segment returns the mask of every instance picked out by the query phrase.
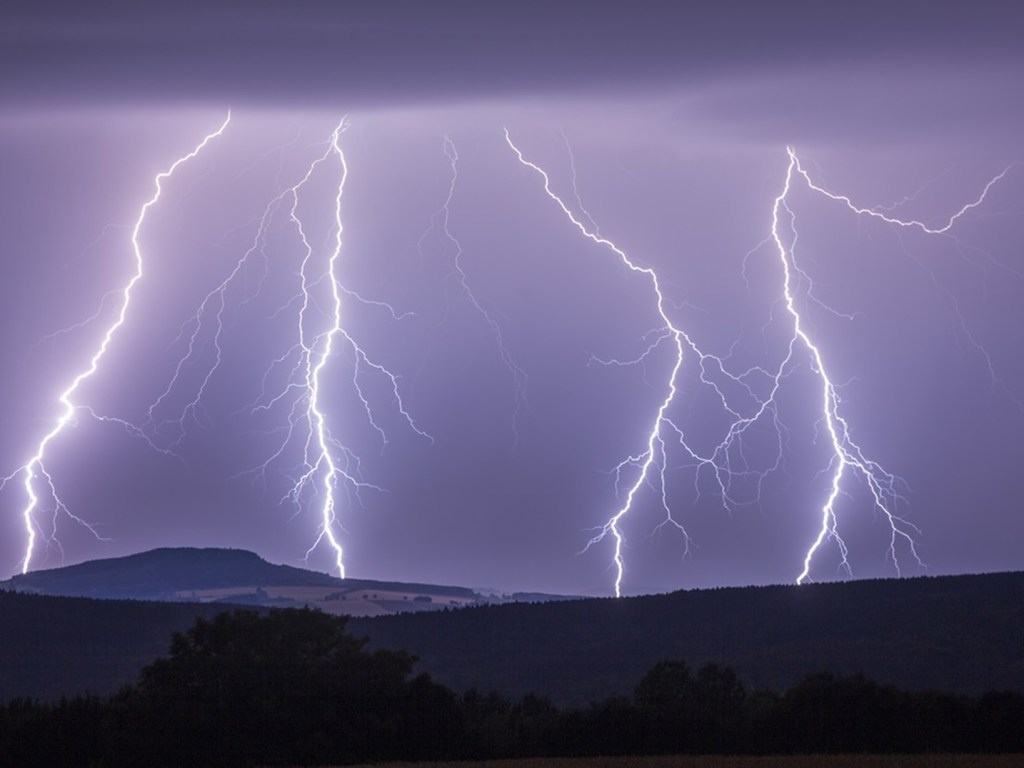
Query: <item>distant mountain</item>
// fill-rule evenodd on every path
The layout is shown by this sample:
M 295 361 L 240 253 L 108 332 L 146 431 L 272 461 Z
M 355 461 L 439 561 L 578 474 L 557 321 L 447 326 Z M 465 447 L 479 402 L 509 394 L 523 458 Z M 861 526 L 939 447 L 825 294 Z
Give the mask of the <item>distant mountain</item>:
M 0 582 L 0 588 L 27 593 L 112 599 L 177 600 L 179 591 L 216 589 L 241 585 L 264 586 L 271 585 L 336 586 L 340 582 L 329 575 L 288 566 L 271 564 L 254 553 L 245 550 L 206 548 L 162 548 L 128 556 L 90 561 L 70 566 L 34 571 Z
M 532 602 L 561 598 L 544 595 L 501 595 L 477 593 L 470 588 L 348 578 L 343 580 L 323 573 L 267 562 L 254 553 L 244 550 L 209 548 L 162 548 L 129 556 L 91 561 L 67 567 L 35 571 L 0 582 L 0 588 L 23 593 L 54 596 L 166 601 L 215 602 L 268 606 L 313 606 L 330 613 L 363 616 L 434 610 L 480 604 L 513 601 Z

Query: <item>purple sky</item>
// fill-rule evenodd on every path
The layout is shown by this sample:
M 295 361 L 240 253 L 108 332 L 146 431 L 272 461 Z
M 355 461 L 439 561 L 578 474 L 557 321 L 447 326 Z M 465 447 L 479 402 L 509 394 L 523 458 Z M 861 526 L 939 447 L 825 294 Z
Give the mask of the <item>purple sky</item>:
M 0 475 L 17 472 L 61 413 L 56 397 L 94 353 L 132 266 L 131 229 L 159 174 L 233 113 L 226 132 L 174 173 L 140 233 L 145 266 L 124 325 L 75 402 L 140 426 L 161 447 L 180 437 L 173 459 L 112 425 L 81 417 L 49 445 L 45 463 L 67 507 L 111 541 L 99 541 L 63 513 L 56 520 L 66 563 L 169 545 L 239 546 L 279 562 L 300 564 L 319 524 L 313 498 L 297 508 L 279 502 L 301 457 L 298 442 L 288 446 L 260 483 L 245 473 L 279 449 L 289 405 L 251 414 L 269 365 L 295 344 L 295 287 L 302 254 L 284 206 L 268 219 L 263 247 L 226 293 L 221 365 L 183 433 L 165 420 L 188 404 L 213 353 L 210 314 L 181 377 L 147 423 L 147 411 L 171 382 L 198 307 L 252 244 L 268 202 L 301 180 L 346 112 L 351 123 L 339 141 L 348 163 L 340 273 L 346 288 L 414 315 L 395 320 L 381 307 L 344 298 L 344 325 L 372 358 L 395 372 L 405 407 L 432 443 L 403 421 L 384 379 L 365 370 L 360 385 L 389 441 L 385 446 L 360 407 L 345 343 L 324 369 L 324 403 L 333 434 L 359 455 L 367 488 L 356 505 L 341 490 L 338 510 L 349 575 L 605 595 L 615 582 L 610 538 L 579 554 L 599 526 L 622 505 L 609 472 L 644 447 L 673 365 L 671 345 L 660 345 L 641 367 L 603 367 L 592 358 L 635 359 L 660 323 L 650 281 L 580 234 L 506 145 L 502 129 L 551 176 L 553 189 L 639 264 L 657 270 L 672 323 L 735 371 L 778 365 L 792 327 L 783 305 L 781 263 L 769 240 L 773 203 L 783 189 L 791 144 L 815 181 L 867 208 L 898 204 L 890 213 L 938 227 L 1010 164 L 1024 160 L 1021 25 L 995 3 L 831 6 L 823 3 L 723 4 L 682 12 L 676 3 L 258 3 L 178 3 L 160 10 L 110 3 L 23 3 L 0 21 L 0 356 Z M 914 525 L 921 570 L 901 541 L 897 550 L 905 575 L 1021 568 L 1024 431 L 1024 258 L 1024 166 L 1015 166 L 946 235 L 930 235 L 861 216 L 796 182 L 786 201 L 800 235 L 792 254 L 803 273 L 796 304 L 842 399 L 840 410 L 865 455 L 906 480 L 896 512 Z M 643 484 L 626 519 L 624 593 L 702 586 L 793 581 L 816 534 L 830 479 L 819 380 L 804 349 L 786 370 L 775 410 L 736 446 L 752 469 L 780 466 L 760 486 L 738 478 L 731 510 L 677 446 L 666 451 L 668 507 L 693 540 L 665 526 L 655 484 Z M 836 508 L 854 576 L 894 575 L 884 514 L 872 507 L 867 486 L 850 475 Z M 724 417 L 689 355 L 669 415 L 702 452 L 722 440 Z M 325 163 L 299 197 L 315 254 L 329 252 L 336 169 Z M 25 552 L 20 474 L 0 492 L 0 572 L 13 573 Z M 445 134 L 460 157 L 447 226 L 478 308 L 462 288 L 439 214 L 452 182 Z M 816 552 L 811 578 L 843 578 L 834 541 Z M 509 357 L 526 377 L 525 404 L 517 413 L 516 381 L 481 310 L 497 323 Z M 58 566 L 61 553 L 39 541 L 32 567 Z M 307 564 L 329 571 L 334 556 L 320 545 Z M 44 505 L 36 519 L 47 532 L 53 515 Z M 265 382 L 281 387 L 280 367 Z

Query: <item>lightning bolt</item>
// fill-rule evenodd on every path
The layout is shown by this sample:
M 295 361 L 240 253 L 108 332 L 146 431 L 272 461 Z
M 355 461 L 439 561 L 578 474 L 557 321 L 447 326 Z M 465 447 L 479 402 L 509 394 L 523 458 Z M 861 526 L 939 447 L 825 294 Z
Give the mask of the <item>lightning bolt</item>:
M 812 340 L 804 328 L 794 295 L 792 273 L 797 270 L 794 257 L 796 239 L 795 216 L 787 201 L 796 174 L 800 176 L 810 190 L 844 206 L 855 215 L 869 217 L 899 228 L 916 229 L 927 235 L 945 235 L 968 213 L 984 203 L 992 187 L 1004 178 L 1017 164 L 1011 164 L 989 180 L 975 199 L 963 205 L 941 224 L 929 225 L 917 219 L 901 219 L 879 209 L 859 207 L 848 196 L 834 193 L 814 182 L 792 147 L 787 147 L 788 161 L 784 185 L 772 208 L 771 235 L 783 273 L 784 304 L 793 322 L 793 334 L 783 366 L 788 366 L 794 352 L 794 343 L 800 342 L 809 353 L 821 383 L 822 417 L 832 448 L 830 491 L 821 509 L 820 527 L 803 560 L 803 567 L 796 579 L 797 584 L 809 580 L 813 557 L 827 540 L 834 541 L 840 556 L 840 566 L 849 573 L 848 549 L 839 532 L 836 506 L 847 470 L 859 475 L 868 488 L 873 506 L 889 523 L 890 535 L 887 553 L 897 572 L 901 574 L 897 546 L 902 541 L 918 564 L 922 565 L 913 534 L 920 530 L 893 511 L 900 498 L 898 491 L 899 479 L 867 456 L 852 438 L 849 425 L 840 410 L 841 398 L 826 369 L 820 349 Z M 792 241 L 787 249 L 781 230 L 783 214 L 788 218 Z M 993 375 L 992 362 L 984 348 L 968 333 L 970 341 L 982 351 Z
M 1013 162 L 988 181 L 975 199 L 965 204 L 951 215 L 943 224 L 930 226 L 922 221 L 914 219 L 901 219 L 882 212 L 877 208 L 866 208 L 857 206 L 848 196 L 834 193 L 815 183 L 801 164 L 793 148 L 788 146 L 787 153 L 790 159 L 790 166 L 787 173 L 787 182 L 794 170 L 803 177 L 808 187 L 814 191 L 844 205 L 855 214 L 874 218 L 895 226 L 906 228 L 915 228 L 926 234 L 937 235 L 948 233 L 960 219 L 972 210 L 982 205 L 986 200 L 991 189 L 1019 164 Z
M 684 528 L 673 516 L 666 497 L 664 463 L 657 460 L 664 456 L 665 446 L 661 428 L 668 423 L 667 414 L 677 394 L 677 378 L 682 367 L 685 347 L 696 348 L 684 331 L 674 325 L 668 314 L 666 301 L 657 273 L 651 268 L 637 264 L 615 243 L 599 234 L 583 222 L 552 189 L 549 174 L 539 166 L 526 158 L 514 142 L 507 128 L 503 132 L 506 142 L 520 163 L 538 174 L 542 178 L 544 191 L 580 233 L 588 240 L 612 252 L 630 271 L 645 276 L 650 283 L 655 296 L 655 305 L 663 325 L 655 333 L 655 339 L 633 363 L 642 361 L 664 342 L 670 343 L 675 350 L 675 358 L 667 380 L 666 392 L 657 410 L 654 421 L 648 433 L 644 450 L 628 457 L 616 467 L 615 472 L 618 481 L 627 465 L 638 469 L 635 480 L 627 486 L 624 502 L 587 543 L 587 549 L 611 535 L 613 542 L 613 564 L 616 574 L 614 587 L 616 596 L 621 596 L 625 566 L 624 553 L 625 539 L 621 524 L 632 508 L 638 492 L 649 480 L 656 464 L 662 469 L 654 480 L 659 483 L 662 508 L 666 515 L 664 523 L 671 524 L 681 532 L 688 543 L 689 539 Z M 589 214 L 583 214 L 591 221 Z
M 335 239 L 333 249 L 328 258 L 328 271 L 331 299 L 331 321 L 329 326 L 311 341 L 306 336 L 305 322 L 311 301 L 310 292 L 309 263 L 313 252 L 300 219 L 297 215 L 298 195 L 293 193 L 293 205 L 288 215 L 300 234 L 306 253 L 300 269 L 303 299 L 299 317 L 299 336 L 305 362 L 306 406 L 305 418 L 310 426 L 315 450 L 311 453 L 307 442 L 305 461 L 308 469 L 297 481 L 290 493 L 297 500 L 304 488 L 320 475 L 323 496 L 320 510 L 321 526 L 317 537 L 306 556 L 325 538 L 334 552 L 338 575 L 344 578 L 343 548 L 334 530 L 336 522 L 335 487 L 340 470 L 332 451 L 332 443 L 321 401 L 321 376 L 332 354 L 336 336 L 343 333 L 341 317 L 341 295 L 336 274 L 337 262 L 341 252 L 343 227 L 341 216 L 342 199 L 348 174 L 348 166 L 338 141 L 345 124 L 344 120 L 332 133 L 329 152 L 336 156 L 340 165 L 340 176 L 335 197 L 334 218 Z M 357 482 L 346 472 L 345 479 L 351 482 Z M 353 340 L 357 355 L 360 350 Z M 320 345 L 320 352 L 316 353 L 316 345 Z
M 796 153 L 788 148 L 789 162 L 782 191 L 774 200 L 771 222 L 771 239 L 775 246 L 782 271 L 784 305 L 792 321 L 792 335 L 787 346 L 787 352 L 778 369 L 776 378 L 777 382 L 793 364 L 797 347 L 802 345 L 810 356 L 812 368 L 821 384 L 821 418 L 828 436 L 832 452 L 830 463 L 832 472 L 829 494 L 821 510 L 821 525 L 817 536 L 805 555 L 802 570 L 795 581 L 801 583 L 808 579 L 813 557 L 826 539 L 834 541 L 840 554 L 840 566 L 849 573 L 848 549 L 839 532 L 836 502 L 843 489 L 843 481 L 848 469 L 860 475 L 868 487 L 875 507 L 887 519 L 891 532 L 888 553 L 899 573 L 899 562 L 896 546 L 899 539 L 905 541 L 915 559 L 922 566 L 911 531 L 917 529 L 893 512 L 898 497 L 898 479 L 875 462 L 867 458 L 851 437 L 848 423 L 840 412 L 841 398 L 826 368 L 821 351 L 805 330 L 802 317 L 797 307 L 794 291 L 793 274 L 797 269 L 792 258 L 796 239 L 795 216 L 787 201 L 795 172 L 800 171 Z M 793 243 L 787 248 L 782 233 L 783 213 L 788 216 Z
M 132 230 L 131 239 L 135 265 L 135 270 L 120 293 L 120 304 L 115 319 L 103 335 L 87 366 L 75 376 L 57 398 L 62 409 L 52 428 L 41 439 L 35 451 L 25 464 L 0 481 L 0 490 L 19 475 L 23 475 L 23 486 L 27 501 L 21 514 L 27 537 L 26 546 L 20 568 L 22 573 L 28 573 L 34 552 L 39 525 L 35 517 L 42 503 L 40 492 L 52 502 L 55 518 L 62 512 L 100 538 L 95 528 L 83 519 L 73 514 L 60 498 L 53 478 L 46 467 L 45 458 L 50 445 L 80 413 L 101 421 L 118 423 L 134 436 L 145 438 L 143 432 L 124 420 L 98 415 L 90 407 L 75 403 L 74 397 L 80 386 L 98 371 L 102 360 L 118 332 L 126 322 L 134 288 L 143 277 L 144 262 L 140 236 L 148 214 L 159 201 L 163 192 L 163 183 L 172 176 L 179 167 L 195 157 L 212 141 L 225 131 L 231 119 L 230 112 L 219 128 L 209 134 L 189 153 L 180 157 L 166 170 L 158 174 L 154 179 L 155 193 L 141 208 Z M 56 522 L 47 540 L 59 548 L 60 544 L 56 537 Z M 36 489 L 39 482 L 43 484 L 42 492 Z
M 302 300 L 298 323 L 299 343 L 302 350 L 305 412 L 302 418 L 310 428 L 304 447 L 304 470 L 287 495 L 298 505 L 305 491 L 319 481 L 321 491 L 319 532 L 306 554 L 307 558 L 325 539 L 334 553 L 336 569 L 340 577 L 345 577 L 343 548 L 336 532 L 337 518 L 335 491 L 340 480 L 357 492 L 363 488 L 381 489 L 360 479 L 358 475 L 358 457 L 331 435 L 321 400 L 322 376 L 335 350 L 335 340 L 340 338 L 351 348 L 354 358 L 351 381 L 369 422 L 387 444 L 386 434 L 374 418 L 373 410 L 359 380 L 364 366 L 385 379 L 393 395 L 395 406 L 413 432 L 432 442 L 431 435 L 419 428 L 405 407 L 398 386 L 398 377 L 385 366 L 373 360 L 342 324 L 342 293 L 365 303 L 384 307 L 396 318 L 400 317 L 390 305 L 377 301 L 369 301 L 343 286 L 338 274 L 338 264 L 342 250 L 342 202 L 349 169 L 340 143 L 340 135 L 347 126 L 347 120 L 343 120 L 332 133 L 328 153 L 313 165 L 303 182 L 312 174 L 316 164 L 333 155 L 341 169 L 334 202 L 334 245 L 327 259 L 326 279 L 330 288 L 330 319 L 325 328 L 311 336 L 305 331 L 307 315 L 313 304 L 311 289 L 315 284 L 309 273 L 313 251 L 298 213 L 298 187 L 293 188 L 293 203 L 289 216 L 300 236 L 305 252 L 300 272 Z M 343 465 L 334 454 L 335 449 L 348 461 Z
M 342 485 L 357 495 L 362 489 L 385 490 L 361 479 L 358 454 L 332 434 L 323 381 L 340 345 L 349 348 L 353 362 L 350 381 L 368 422 L 386 447 L 389 438 L 377 418 L 363 379 L 369 375 L 382 380 L 391 393 L 396 409 L 414 433 L 431 441 L 430 435 L 418 426 L 403 402 L 396 373 L 371 357 L 343 324 L 342 311 L 343 298 L 385 311 L 396 321 L 412 314 L 400 314 L 388 303 L 366 298 L 343 284 L 339 272 L 343 240 L 342 204 L 349 171 L 340 140 L 349 123 L 344 117 L 332 131 L 322 154 L 310 163 L 297 183 L 283 190 L 266 205 L 252 241 L 223 281 L 208 292 L 178 338 L 187 337 L 186 347 L 165 389 L 149 409 L 149 426 L 158 433 L 169 424 L 174 430 L 168 447 L 173 448 L 184 438 L 189 420 L 199 422 L 200 407 L 210 383 L 222 365 L 225 322 L 229 288 L 245 274 L 248 263 L 258 254 L 266 258 L 266 240 L 274 215 L 283 215 L 297 241 L 299 253 L 298 287 L 274 314 L 295 313 L 294 344 L 273 360 L 264 375 L 261 396 L 243 411 L 253 414 L 284 409 L 287 414 L 281 442 L 260 465 L 241 473 L 265 484 L 270 467 L 284 458 L 292 446 L 297 446 L 302 458 L 282 501 L 294 505 L 297 514 L 308 505 L 315 508 L 318 521 L 315 539 L 306 552 L 307 558 L 323 543 L 333 552 L 336 573 L 345 576 L 344 551 L 339 535 L 337 492 Z M 314 237 L 300 209 L 307 185 L 321 172 L 335 172 L 328 251 L 321 254 L 319 233 Z M 184 368 L 195 361 L 207 343 L 214 350 L 190 395 L 174 417 L 160 420 L 157 415 L 185 385 L 182 381 Z M 287 372 L 283 386 L 275 390 L 269 386 L 270 377 L 281 367 Z M 264 290 L 265 269 L 255 292 Z M 212 331 L 203 332 L 212 323 Z

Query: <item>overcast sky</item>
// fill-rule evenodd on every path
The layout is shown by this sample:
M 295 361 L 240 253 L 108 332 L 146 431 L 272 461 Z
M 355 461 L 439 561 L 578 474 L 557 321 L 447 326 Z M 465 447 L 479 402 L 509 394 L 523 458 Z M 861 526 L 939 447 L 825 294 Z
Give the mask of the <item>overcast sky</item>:
M 225 131 L 174 172 L 139 233 L 145 268 L 122 327 L 74 402 L 138 428 L 156 447 L 82 411 L 47 447 L 45 466 L 68 511 L 42 499 L 32 568 L 171 545 L 245 546 L 276 562 L 301 563 L 319 525 L 316 493 L 280 503 L 301 469 L 303 436 L 283 431 L 302 391 L 287 388 L 287 356 L 297 342 L 302 245 L 285 203 L 270 205 L 327 153 L 296 199 L 311 249 L 310 274 L 325 275 L 341 167 L 328 142 L 343 114 L 349 122 L 339 141 L 349 170 L 341 205 L 344 234 L 339 264 L 345 332 L 398 382 L 382 376 L 341 336 L 323 372 L 328 427 L 369 487 L 353 498 L 341 483 L 336 530 L 350 575 L 556 592 L 610 594 L 616 577 L 611 538 L 581 552 L 640 475 L 627 467 L 617 495 L 613 470 L 643 451 L 670 383 L 675 348 L 662 341 L 640 366 L 601 365 L 640 357 L 663 326 L 651 281 L 576 229 L 506 142 L 504 128 L 580 220 L 659 276 L 669 321 L 733 373 L 781 366 L 794 328 L 783 302 L 783 266 L 769 236 L 792 145 L 816 182 L 862 206 L 938 228 L 1006 168 L 983 202 L 937 236 L 856 213 L 796 180 L 780 211 L 798 311 L 841 398 L 840 411 L 865 456 L 906 481 L 890 510 L 905 520 L 925 570 L 899 536 L 896 551 L 903 574 L 1020 569 L 1024 373 L 1019 332 L 1024 318 L 1024 174 L 1021 27 L 1008 3 L 713 4 L 643 3 L 8 3 L 0 20 L 0 264 L 0 475 L 13 474 L 0 496 L 0 569 L 13 573 L 25 555 L 23 466 L 62 413 L 57 397 L 94 354 L 133 269 L 131 232 L 157 176 L 233 115 Z M 655 466 L 623 521 L 625 594 L 699 586 L 793 581 L 817 535 L 834 465 L 821 409 L 821 372 L 799 344 L 768 414 L 734 446 L 732 503 L 725 503 L 708 468 L 698 471 L 665 422 L 664 474 Z M 848 472 L 835 508 L 853 577 L 893 576 L 889 523 L 862 480 Z M 689 352 L 668 415 L 698 453 L 714 450 L 731 423 Z M 216 358 L 217 310 L 196 311 L 256 241 L 258 246 L 222 295 L 220 365 L 179 428 L 176 423 Z M 813 557 L 811 579 L 846 578 L 836 541 L 825 541 Z M 314 336 L 330 318 L 330 282 L 319 282 L 303 328 Z M 729 389 L 730 406 L 744 413 L 766 395 L 760 380 L 751 394 Z M 330 571 L 334 553 L 321 542 L 306 564 Z M 663 523 L 661 476 L 668 508 L 690 537 Z M 199 318 L 192 356 L 179 367 Z M 92 523 L 102 542 L 71 518 Z

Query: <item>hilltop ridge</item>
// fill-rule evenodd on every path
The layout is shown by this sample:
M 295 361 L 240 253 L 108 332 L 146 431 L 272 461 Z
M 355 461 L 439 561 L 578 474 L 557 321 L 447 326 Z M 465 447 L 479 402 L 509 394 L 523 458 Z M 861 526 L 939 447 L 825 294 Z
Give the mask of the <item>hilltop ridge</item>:
M 553 595 L 481 593 L 467 587 L 337 577 L 319 572 L 268 562 L 255 553 L 240 549 L 208 548 L 161 548 L 126 556 L 95 560 L 58 568 L 34 571 L 0 582 L 0 588 L 27 594 L 119 600 L 125 599 L 170 602 L 228 602 L 234 604 L 281 607 L 309 605 L 334 614 L 369 616 L 516 601 L 523 602 L 562 599 Z

